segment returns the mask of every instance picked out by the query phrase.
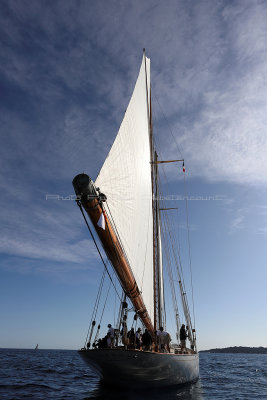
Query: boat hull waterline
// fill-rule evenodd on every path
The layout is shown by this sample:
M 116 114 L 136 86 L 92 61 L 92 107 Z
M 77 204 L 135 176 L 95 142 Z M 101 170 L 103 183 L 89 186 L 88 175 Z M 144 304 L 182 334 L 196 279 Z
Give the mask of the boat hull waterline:
M 137 387 L 151 386 L 156 387 L 161 387 L 189 383 L 197 381 L 199 374 L 199 363 L 198 354 L 181 354 L 165 353 L 147 352 L 136 350 L 114 349 L 94 349 L 90 350 L 80 350 L 79 352 L 85 362 L 89 364 L 92 368 L 105 383 L 115 386 L 128 387 L 132 386 Z

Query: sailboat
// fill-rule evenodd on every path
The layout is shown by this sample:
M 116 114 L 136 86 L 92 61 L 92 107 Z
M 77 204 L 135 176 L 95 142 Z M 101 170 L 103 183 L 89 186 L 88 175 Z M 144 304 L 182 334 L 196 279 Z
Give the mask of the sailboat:
M 164 291 L 159 197 L 158 192 L 158 165 L 163 162 L 159 160 L 155 149 L 153 133 L 150 79 L 150 59 L 146 57 L 144 50 L 141 66 L 132 96 L 115 140 L 95 182 L 85 173 L 77 175 L 73 180 L 73 185 L 77 198 L 76 200 L 91 233 L 105 267 L 107 267 L 96 240 L 88 222 L 87 214 L 121 286 L 123 295 L 119 312 L 116 341 L 112 346 L 102 348 L 91 341 L 93 329 L 97 326 L 96 321 L 92 321 L 89 342 L 79 352 L 81 356 L 97 373 L 105 383 L 124 387 L 161 387 L 197 381 L 199 374 L 199 360 L 197 351 L 195 330 L 192 324 L 181 278 L 179 278 L 179 285 L 182 292 L 182 301 L 187 327 L 187 334 L 191 347 L 182 349 L 179 343 L 168 350 L 164 347 L 159 348 L 157 336 L 160 328 L 165 329 L 166 320 L 164 316 Z M 147 349 L 135 346 L 120 345 L 119 332 L 127 318 L 127 313 L 130 309 L 134 311 L 134 319 L 139 321 L 148 332 L 152 340 L 152 345 Z M 176 311 L 177 333 L 178 340 L 181 326 L 177 309 Z

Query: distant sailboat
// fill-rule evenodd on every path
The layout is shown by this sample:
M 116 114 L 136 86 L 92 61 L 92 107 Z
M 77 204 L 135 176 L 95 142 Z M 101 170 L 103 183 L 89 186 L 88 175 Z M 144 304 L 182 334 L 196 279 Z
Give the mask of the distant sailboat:
M 142 63 L 133 94 L 116 138 L 95 182 L 87 174 L 79 174 L 73 180 L 73 184 L 79 206 L 86 221 L 83 209 L 87 212 L 123 290 L 123 295 L 116 328 L 117 336 L 113 348 L 99 348 L 95 339 L 92 349 L 91 340 L 96 321 L 91 324 L 89 340 L 86 347 L 79 352 L 83 358 L 99 375 L 107 383 L 120 386 L 133 386 L 138 387 L 149 386 L 158 387 L 197 381 L 199 374 L 199 363 L 195 331 L 191 318 L 182 279 L 178 271 L 179 283 L 178 287 L 181 293 L 182 303 L 190 348 L 182 348 L 178 344 L 167 352 L 166 348 L 159 349 L 157 334 L 161 326 L 165 328 L 166 322 L 164 302 L 164 287 L 162 265 L 162 252 L 159 197 L 158 188 L 158 165 L 164 161 L 159 161 L 154 145 L 152 126 L 151 93 L 150 84 L 150 61 L 144 53 Z M 139 319 L 151 336 L 152 344 L 148 351 L 143 351 L 142 348 L 118 345 L 119 333 L 128 314 L 133 308 L 135 312 L 135 319 Z M 177 306 L 175 310 L 176 328 L 178 341 L 181 326 Z M 130 300 L 132 308 L 127 305 Z

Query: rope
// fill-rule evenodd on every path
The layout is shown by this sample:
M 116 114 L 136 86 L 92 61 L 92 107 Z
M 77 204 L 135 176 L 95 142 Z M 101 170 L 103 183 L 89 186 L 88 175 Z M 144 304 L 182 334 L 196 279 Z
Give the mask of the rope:
M 164 118 L 171 134 L 176 145 L 179 152 L 181 156 L 181 158 L 183 158 L 182 155 L 180 148 L 176 140 L 169 123 L 167 118 L 160 103 L 159 104 L 158 96 L 157 98 L 156 94 L 154 89 L 153 93 L 156 100 L 158 104 Z
M 120 306 L 118 314 L 116 326 L 115 323 L 114 321 L 114 327 L 115 325 L 119 330 L 120 331 L 121 324 L 123 311 L 123 303 L 126 302 L 126 298 L 127 298 L 126 294 L 123 290 L 122 293 L 121 300 L 120 305 Z
M 114 249 L 114 251 L 118 262 L 118 266 L 120 267 L 121 272 L 125 279 L 126 277 L 125 272 L 121 265 L 119 256 L 117 248 L 114 242 L 109 228 L 107 223 L 108 232 Z M 121 242 L 120 243 L 120 238 L 118 234 L 118 236 L 119 241 L 121 248 L 121 250 L 125 258 L 132 273 L 132 274 L 134 278 L 133 270 L 132 272 L 131 266 L 127 257 L 127 255 Z M 108 204 L 107 205 L 108 209 L 112 220 L 114 225 L 113 227 L 115 230 L 117 235 L 118 233 L 110 210 Z M 138 287 L 136 281 L 134 277 L 135 285 L 136 286 Z M 131 300 L 130 294 L 126 293 L 130 299 Z M 121 285 L 123 289 L 123 285 L 121 283 Z M 118 278 L 120 282 L 119 275 L 118 277 Z
M 150 218 L 148 218 L 148 227 L 147 231 L 146 246 L 146 250 L 145 254 L 144 265 L 142 277 L 140 292 L 141 291 L 142 294 L 144 280 L 144 276 L 146 268 L 146 261 L 148 250 L 147 252 L 148 244 L 149 230 L 150 222 Z
M 121 266 L 117 248 L 113 240 L 108 224 L 106 224 L 108 231 L 114 250 L 118 263 L 118 265 L 120 268 L 122 274 L 126 279 L 125 273 L 122 267 Z M 112 226 L 114 230 L 115 228 L 116 234 L 116 235 L 120 244 L 123 254 L 128 263 L 128 265 L 130 265 L 126 254 L 121 242 L 116 226 L 114 222 L 113 217 L 109 208 L 108 204 L 107 203 L 107 207 L 109 211 L 111 218 L 112 222 L 113 220 Z
M 92 323 L 96 321 L 95 320 L 98 308 L 101 295 L 106 272 L 105 269 L 104 269 L 100 283 L 96 299 L 94 307 L 92 314 L 91 320 L 89 325 L 87 335 L 85 341 L 85 348 L 88 342 L 89 343 L 91 343 L 91 340 L 95 323 L 94 324 Z M 90 328 L 91 326 L 91 331 L 89 335 Z M 89 345 L 90 348 L 90 344 Z
M 163 229 L 163 239 L 165 244 L 164 248 L 167 261 L 167 270 L 169 278 L 169 282 L 171 289 L 172 300 L 176 319 L 176 335 L 178 341 L 178 338 L 180 327 L 179 310 L 175 291 L 174 282 L 171 266 L 170 255 L 170 250 L 168 245 L 166 236 Z M 166 227 L 164 223 L 164 227 L 166 231 Z
M 111 276 L 109 272 L 106 264 L 103 258 L 99 248 L 94 237 L 84 213 L 83 208 L 82 210 L 81 202 L 77 200 L 76 202 L 80 209 L 87 227 L 90 233 L 97 250 L 104 266 L 107 273 L 114 288 L 116 293 L 117 293 L 118 297 L 120 298 L 120 297 L 115 286 Z
M 171 247 L 173 252 L 173 258 L 175 263 L 179 281 L 179 286 L 181 295 L 181 299 L 185 317 L 187 322 L 187 324 L 190 328 L 191 332 L 193 328 L 192 326 L 190 314 L 188 304 L 186 293 L 184 290 L 185 285 L 184 281 L 183 272 L 180 254 L 179 247 L 177 249 L 177 246 L 174 247 L 174 241 L 172 236 L 172 231 L 170 228 L 170 223 L 167 214 L 164 213 L 164 223 L 166 223 L 165 228 L 165 230 L 167 225 L 168 229 L 165 231 L 168 232 L 168 233 L 170 240 Z M 177 251 L 179 259 L 179 263 L 176 255 L 176 251 Z M 191 287 L 192 285 L 192 271 L 190 271 L 191 273 Z
M 109 286 L 107 293 L 105 301 L 103 307 L 99 323 L 97 332 L 94 339 L 94 343 L 95 343 L 98 337 L 100 328 L 101 326 L 101 324 L 103 316 L 107 301 L 110 290 L 111 284 L 111 280 Z
M 191 252 L 190 239 L 189 230 L 189 226 L 188 211 L 188 207 L 187 192 L 186 187 L 185 172 L 184 175 L 184 190 L 186 201 L 186 213 L 187 227 L 188 245 L 189 257 L 190 273 L 191 283 L 192 299 L 193 311 L 194 327 L 195 329 L 195 314 L 194 299 L 193 282 L 192 275 L 192 271 Z

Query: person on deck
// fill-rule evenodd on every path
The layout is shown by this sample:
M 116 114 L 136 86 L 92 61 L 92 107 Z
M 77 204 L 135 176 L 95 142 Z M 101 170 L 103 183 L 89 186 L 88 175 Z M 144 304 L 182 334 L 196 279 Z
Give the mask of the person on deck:
M 108 324 L 108 329 L 109 327 L 107 334 L 107 346 L 110 348 L 114 347 L 114 329 L 111 324 Z
M 134 348 L 135 341 L 135 337 L 134 328 L 130 328 L 132 329 L 129 331 L 127 335 L 129 342 L 129 348 Z
M 159 351 L 161 352 L 165 352 L 165 346 L 167 347 L 167 351 L 170 352 L 170 346 L 169 346 L 171 338 L 169 333 L 163 330 L 163 326 L 162 328 L 161 326 L 157 332 L 157 340 L 159 347 Z
M 126 321 L 125 319 L 122 323 L 122 327 L 121 332 L 122 342 L 126 349 L 127 349 L 127 347 L 129 343 L 129 338 L 127 336 L 127 326 Z
M 140 349 L 142 338 L 141 328 L 139 327 L 137 331 L 136 332 L 135 338 L 136 342 L 136 348 L 139 349 Z
M 170 347 L 171 337 L 169 333 L 167 331 L 165 336 L 164 334 L 164 344 L 166 347 L 169 354 L 170 352 Z
M 152 338 L 150 334 L 146 328 L 145 331 L 143 335 L 142 336 L 142 342 L 143 350 L 146 351 L 151 351 L 152 339 Z
M 180 340 L 181 350 L 183 353 L 186 349 L 186 340 L 187 336 L 186 332 L 185 325 L 183 324 L 180 330 Z

